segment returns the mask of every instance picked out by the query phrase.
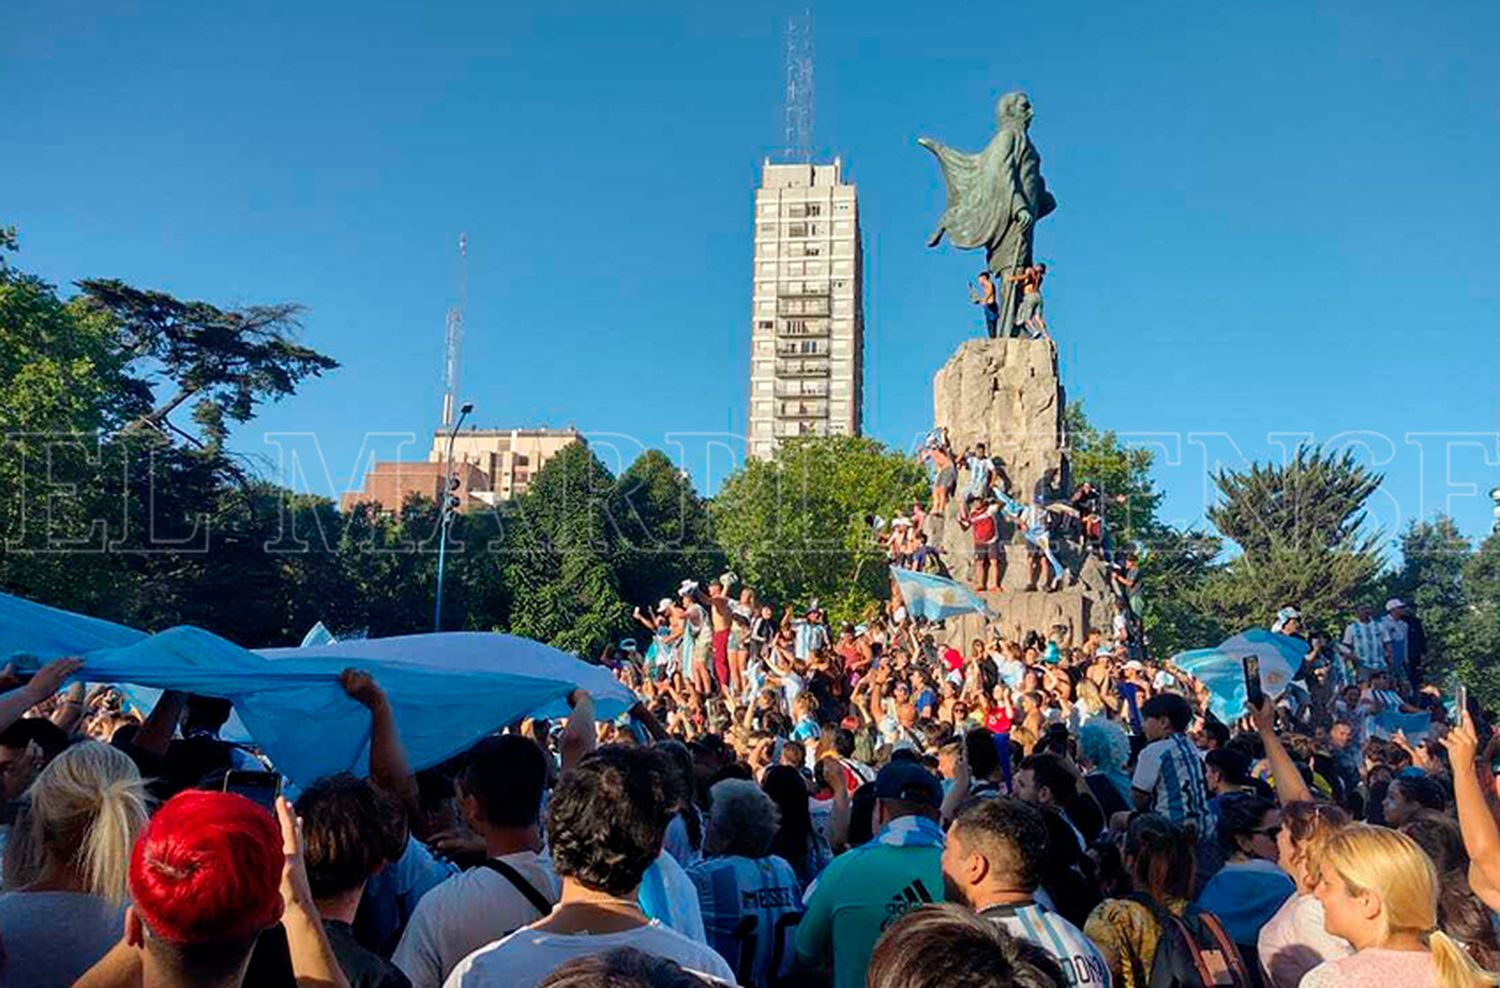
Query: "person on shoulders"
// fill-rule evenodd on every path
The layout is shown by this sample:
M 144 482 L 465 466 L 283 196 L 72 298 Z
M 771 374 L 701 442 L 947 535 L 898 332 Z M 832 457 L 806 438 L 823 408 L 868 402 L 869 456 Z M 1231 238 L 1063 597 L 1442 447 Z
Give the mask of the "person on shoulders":
M 1143 732 L 1149 742 L 1139 755 L 1132 783 L 1133 796 L 1137 809 L 1155 811 L 1181 827 L 1191 828 L 1199 840 L 1209 837 L 1208 791 L 1204 769 L 1193 742 L 1184 734 L 1192 720 L 1192 710 L 1185 697 L 1172 693 L 1158 693 L 1139 706 Z
M 548 805 L 547 834 L 554 870 L 563 883 L 557 906 L 541 919 L 475 951 L 458 963 L 445 981 L 446 988 L 535 988 L 563 962 L 627 946 L 679 963 L 684 968 L 732 984 L 735 974 L 715 951 L 645 916 L 637 898 L 646 870 L 661 856 L 665 831 L 672 814 L 673 791 L 662 752 L 646 747 L 606 745 L 581 758 L 562 778 Z

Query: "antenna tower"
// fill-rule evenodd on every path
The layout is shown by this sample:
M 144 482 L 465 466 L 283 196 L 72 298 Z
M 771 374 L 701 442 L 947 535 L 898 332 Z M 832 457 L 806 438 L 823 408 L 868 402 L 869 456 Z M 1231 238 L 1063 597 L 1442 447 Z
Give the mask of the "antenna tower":
M 457 294 L 456 304 L 447 311 L 445 333 L 444 386 L 442 425 L 445 430 L 453 425 L 459 398 L 461 356 L 464 310 L 466 303 L 466 234 L 461 232 L 458 243 Z
M 791 162 L 810 162 L 812 158 L 812 144 L 815 103 L 814 70 L 814 32 L 812 15 L 809 7 L 800 15 L 787 19 L 786 29 L 785 158 Z

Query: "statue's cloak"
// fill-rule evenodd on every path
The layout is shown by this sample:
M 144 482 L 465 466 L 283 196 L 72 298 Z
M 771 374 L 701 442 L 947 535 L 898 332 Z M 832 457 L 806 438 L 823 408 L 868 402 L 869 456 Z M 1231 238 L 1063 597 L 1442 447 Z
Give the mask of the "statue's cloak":
M 1029 247 L 1029 241 L 1015 216 L 1024 207 L 1035 220 L 1051 212 L 1056 205 L 1040 176 L 1040 158 L 1025 133 L 1002 126 L 983 151 L 973 155 L 925 138 L 920 141 L 938 160 L 946 184 L 946 208 L 928 244 L 934 247 L 946 235 L 957 248 L 985 248 L 992 256 L 1002 244 Z M 1002 255 L 992 267 L 996 271 L 1015 265 L 1017 258 Z M 1020 259 L 1023 264 L 1030 261 L 1028 249 Z

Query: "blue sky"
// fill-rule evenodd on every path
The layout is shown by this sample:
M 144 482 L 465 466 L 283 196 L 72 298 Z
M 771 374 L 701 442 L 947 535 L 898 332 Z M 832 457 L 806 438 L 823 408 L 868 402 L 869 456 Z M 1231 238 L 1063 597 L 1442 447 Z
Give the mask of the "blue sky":
M 456 235 L 466 230 L 470 246 L 465 388 L 482 426 L 566 425 L 667 447 L 709 488 L 733 465 L 724 436 L 742 432 L 747 390 L 752 192 L 762 158 L 781 144 L 783 4 L 559 4 L 484 3 L 148 4 L 11 0 L 0 13 L 0 91 L 8 96 L 0 179 L 0 218 L 21 228 L 24 266 L 58 282 L 103 275 L 223 304 L 293 299 L 308 306 L 303 338 L 344 365 L 237 434 L 236 447 L 279 469 L 267 434 L 310 433 L 329 466 L 292 479 L 330 494 L 347 482 L 361 452 L 393 455 L 399 433 L 416 433 L 418 455 L 439 413 L 443 315 L 454 296 Z M 1038 108 L 1033 133 L 1060 208 L 1039 226 L 1038 254 L 1053 263 L 1048 303 L 1069 391 L 1098 423 L 1156 447 L 1169 520 L 1197 523 L 1209 496 L 1204 466 L 1277 456 L 1300 434 L 1353 447 L 1388 476 L 1372 515 L 1386 530 L 1446 507 L 1471 535 L 1489 530 L 1488 488 L 1500 482 L 1495 325 L 1500 293 L 1500 108 L 1500 4 L 1478 3 L 1355 3 L 930 5 L 828 2 L 817 4 L 817 150 L 842 156 L 860 192 L 867 264 L 867 432 L 904 447 L 931 424 L 930 375 L 978 324 L 963 287 L 978 257 L 923 246 L 943 203 L 939 176 L 917 135 L 977 149 L 990 135 L 996 96 L 1024 87 Z M 309 461 L 312 439 L 282 440 Z

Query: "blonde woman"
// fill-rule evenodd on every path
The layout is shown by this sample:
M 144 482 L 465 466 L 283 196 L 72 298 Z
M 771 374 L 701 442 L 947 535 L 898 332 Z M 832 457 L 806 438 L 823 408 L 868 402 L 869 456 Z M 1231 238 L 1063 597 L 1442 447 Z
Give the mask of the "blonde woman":
M 1322 905 L 1313 893 L 1321 877 L 1317 855 L 1321 846 L 1350 822 L 1348 814 L 1335 805 L 1298 799 L 1282 806 L 1281 828 L 1278 838 L 1279 862 L 1295 882 L 1296 891 L 1261 930 L 1258 941 L 1258 955 L 1270 988 L 1297 988 L 1304 975 L 1322 962 L 1348 956 L 1354 951 L 1347 941 L 1326 932 Z
M 1398 985 L 1402 988 L 1484 988 L 1498 984 L 1495 975 L 1485 973 L 1455 940 L 1437 927 L 1438 876 L 1430 859 L 1412 839 L 1393 830 L 1355 823 L 1328 839 L 1319 853 L 1321 877 L 1314 892 L 1324 908 L 1326 932 L 1348 941 L 1356 952 L 1349 957 L 1322 962 L 1302 979 L 1300 988 L 1353 988 L 1370 985 Z
M 106 953 L 122 935 L 129 861 L 134 841 L 147 822 L 147 796 L 135 764 L 123 752 L 96 741 L 83 741 L 63 751 L 41 772 L 26 794 L 29 804 L 18 819 L 5 866 L 7 888 L 15 889 L 0 896 L 0 930 L 4 930 L 4 954 L 0 961 L 0 984 L 33 986 L 70 985 Z

